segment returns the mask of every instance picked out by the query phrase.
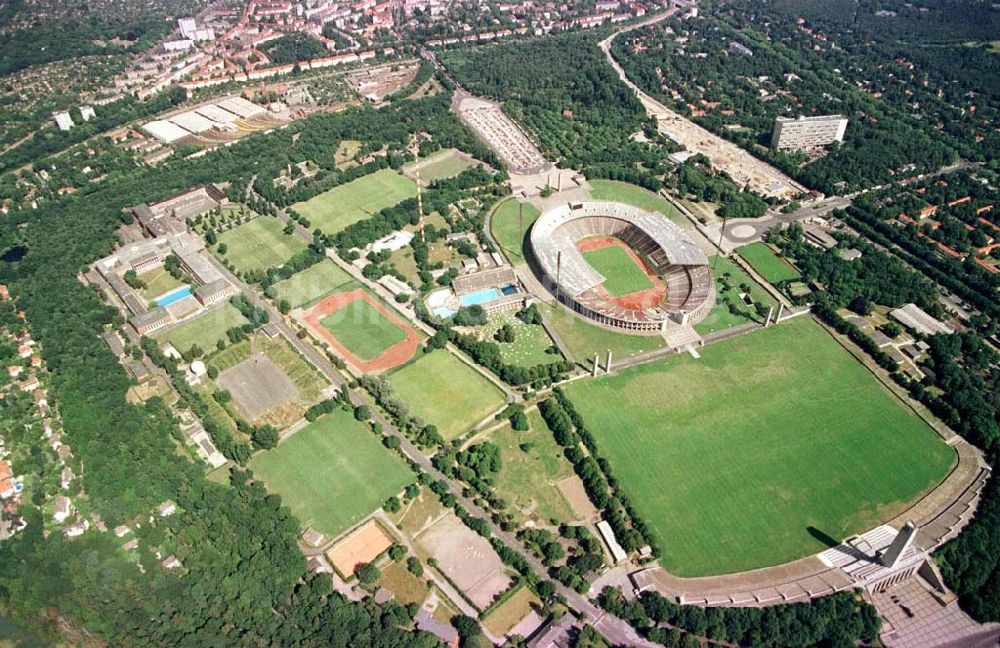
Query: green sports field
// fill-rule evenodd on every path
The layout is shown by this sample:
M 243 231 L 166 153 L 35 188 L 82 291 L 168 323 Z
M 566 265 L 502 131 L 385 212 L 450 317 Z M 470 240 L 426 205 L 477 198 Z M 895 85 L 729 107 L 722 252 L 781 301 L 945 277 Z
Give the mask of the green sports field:
M 620 296 L 651 288 L 655 285 L 652 281 L 629 255 L 626 250 L 617 245 L 610 245 L 599 249 L 583 252 L 584 259 L 606 279 L 601 286 L 612 296 Z
M 741 571 L 779 564 L 824 550 L 823 536 L 841 540 L 891 519 L 945 477 L 956 456 L 919 417 L 898 400 L 812 320 L 804 317 L 701 348 L 700 360 L 684 354 L 608 377 L 575 382 L 566 389 L 639 514 L 649 525 L 663 553 L 662 564 L 674 574 L 690 577 Z
M 406 199 L 416 197 L 416 186 L 414 181 L 390 169 L 383 169 L 332 189 L 301 203 L 296 203 L 293 208 L 309 220 L 312 228 L 318 228 L 328 234 L 333 234 L 356 222 L 369 218 L 382 209 L 396 205 Z
M 638 186 L 623 182 L 611 180 L 596 179 L 589 182 L 592 188 L 591 197 L 595 200 L 604 200 L 621 202 L 649 210 L 655 210 L 678 222 L 686 222 L 685 218 L 670 202 L 653 192 Z
M 186 351 L 196 344 L 203 350 L 207 352 L 214 350 L 219 339 L 226 340 L 226 332 L 230 329 L 247 323 L 246 318 L 233 306 L 228 303 L 220 307 L 215 308 L 165 333 L 156 335 L 157 339 L 168 340 L 182 353 Z
M 476 371 L 444 349 L 438 349 L 401 368 L 390 376 L 390 381 L 399 397 L 410 406 L 411 413 L 436 426 L 440 434 L 447 440 L 460 436 L 501 407 L 506 400 L 503 392 Z
M 320 324 L 335 337 L 337 341 L 362 360 L 367 361 L 375 358 L 394 345 L 406 339 L 406 333 L 365 300 L 358 299 L 320 320 Z
M 260 271 L 268 268 L 281 266 L 295 254 L 307 247 L 306 243 L 293 235 L 283 234 L 284 223 L 277 218 L 261 216 L 218 235 L 219 244 L 226 244 L 227 250 L 223 256 L 234 265 L 239 272 Z
M 352 414 L 339 409 L 302 428 L 274 449 L 257 453 L 248 464 L 258 480 L 262 480 L 269 491 L 279 494 L 303 526 L 312 526 L 329 536 L 341 533 L 380 506 L 386 499 L 414 481 L 414 476 L 402 459 L 382 445 L 378 438 L 363 424 L 355 421 Z
M 784 281 L 793 281 L 800 278 L 800 274 L 786 261 L 778 256 L 764 242 L 756 242 L 738 249 L 738 254 L 749 263 L 751 267 L 759 273 L 768 283 L 775 284 Z
M 491 218 L 491 233 L 510 262 L 515 265 L 524 262 L 523 249 L 530 227 L 540 215 L 539 210 L 529 203 L 523 203 L 523 232 L 522 225 L 520 204 L 517 200 L 511 199 L 500 204 L 494 211 Z
M 311 266 L 274 285 L 279 300 L 283 299 L 288 301 L 292 308 L 303 307 L 333 292 L 338 288 L 350 282 L 352 278 L 333 261 L 329 259 L 325 259 Z

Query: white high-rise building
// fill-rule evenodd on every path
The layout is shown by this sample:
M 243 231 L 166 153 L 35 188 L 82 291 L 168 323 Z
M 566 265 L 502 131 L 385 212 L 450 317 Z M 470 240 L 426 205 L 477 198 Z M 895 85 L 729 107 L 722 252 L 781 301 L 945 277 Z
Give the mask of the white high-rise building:
M 841 115 L 827 115 L 822 116 L 790 118 L 780 117 L 776 118 L 772 134 L 771 146 L 776 149 L 787 150 L 805 150 L 818 148 L 836 141 L 842 141 L 849 120 Z

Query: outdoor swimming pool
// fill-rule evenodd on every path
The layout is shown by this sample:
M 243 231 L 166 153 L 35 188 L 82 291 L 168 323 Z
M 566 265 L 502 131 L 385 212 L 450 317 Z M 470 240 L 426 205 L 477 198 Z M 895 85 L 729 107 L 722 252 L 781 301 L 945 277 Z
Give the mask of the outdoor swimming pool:
M 447 319 L 452 317 L 458 312 L 453 310 L 446 307 L 437 307 L 433 312 L 436 316 L 443 319 Z
M 191 294 L 192 290 L 190 286 L 184 285 L 166 294 L 161 296 L 154 301 L 158 306 L 167 306 L 176 302 Z
M 460 303 L 467 307 L 475 305 L 479 305 L 500 299 L 501 293 L 497 288 L 488 288 L 463 295 L 459 297 Z

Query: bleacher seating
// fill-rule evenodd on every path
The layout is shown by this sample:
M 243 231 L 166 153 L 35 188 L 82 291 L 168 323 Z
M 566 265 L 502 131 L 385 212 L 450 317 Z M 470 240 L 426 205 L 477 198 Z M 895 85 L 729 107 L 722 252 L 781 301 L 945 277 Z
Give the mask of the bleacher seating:
M 635 330 L 654 330 L 657 323 L 685 317 L 693 313 L 703 316 L 711 306 L 706 303 L 714 297 L 714 285 L 706 256 L 682 229 L 661 214 L 614 202 L 595 201 L 584 203 L 573 203 L 547 211 L 534 225 L 531 234 L 531 243 L 535 256 L 548 279 L 559 285 L 559 297 L 576 308 L 594 316 L 603 323 Z M 625 243 L 644 260 L 652 272 L 662 277 L 667 289 L 665 299 L 655 306 L 641 310 L 627 307 L 607 294 L 601 287 L 605 278 L 587 262 L 577 246 L 577 242 L 592 237 L 613 237 Z

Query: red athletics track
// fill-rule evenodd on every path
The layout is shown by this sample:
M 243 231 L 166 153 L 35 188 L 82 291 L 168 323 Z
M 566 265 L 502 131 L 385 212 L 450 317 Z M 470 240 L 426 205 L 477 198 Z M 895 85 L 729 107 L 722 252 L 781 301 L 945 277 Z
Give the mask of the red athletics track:
M 421 337 L 414 328 L 398 317 L 362 288 L 332 295 L 320 301 L 306 312 L 302 318 L 313 334 L 324 342 L 362 373 L 380 372 L 404 364 L 414 356 L 421 342 Z M 406 333 L 406 339 L 390 347 L 373 359 L 366 361 L 358 357 L 337 341 L 335 337 L 321 325 L 320 320 L 360 299 L 365 300 L 383 316 Z
M 667 295 L 666 287 L 662 279 L 651 271 L 642 259 L 627 245 L 618 239 L 604 236 L 593 236 L 577 241 L 576 246 L 581 253 L 592 251 L 611 246 L 617 246 L 624 250 L 628 255 L 649 278 L 653 283 L 654 287 L 616 297 L 609 294 L 601 287 L 596 288 L 602 293 L 602 297 L 608 301 L 630 310 L 644 310 L 654 307 L 666 299 Z

